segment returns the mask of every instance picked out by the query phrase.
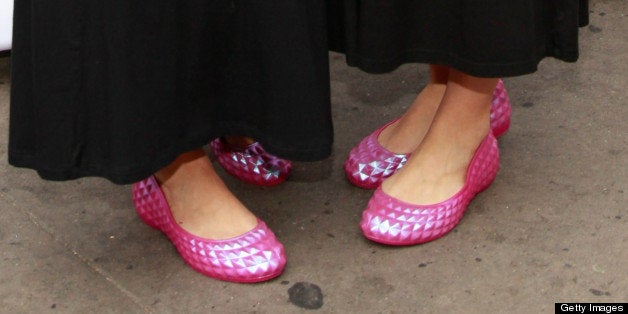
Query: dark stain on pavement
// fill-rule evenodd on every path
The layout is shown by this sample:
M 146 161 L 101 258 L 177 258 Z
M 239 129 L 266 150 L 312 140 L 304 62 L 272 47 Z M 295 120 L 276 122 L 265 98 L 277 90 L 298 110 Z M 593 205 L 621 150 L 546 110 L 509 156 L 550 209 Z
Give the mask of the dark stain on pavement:
M 106 257 L 97 257 L 93 259 L 94 262 L 99 263 L 105 263 L 109 262 L 109 259 Z
M 419 264 L 419 267 L 422 268 L 426 267 L 430 264 L 434 263 L 433 261 L 429 261 L 427 262 L 423 262 Z
M 589 30 L 593 33 L 598 33 L 602 32 L 602 28 L 598 27 L 594 25 L 589 25 Z
M 608 153 L 613 156 L 617 156 L 621 154 L 622 150 L 620 149 L 610 149 L 609 148 Z
M 593 295 L 600 296 L 609 296 L 611 295 L 610 292 L 606 291 L 603 291 L 595 289 L 589 289 L 589 290 Z
M 323 305 L 323 297 L 322 290 L 316 285 L 312 283 L 306 282 L 296 282 L 292 287 L 288 289 L 289 298 L 290 302 L 299 307 L 307 309 L 320 309 Z

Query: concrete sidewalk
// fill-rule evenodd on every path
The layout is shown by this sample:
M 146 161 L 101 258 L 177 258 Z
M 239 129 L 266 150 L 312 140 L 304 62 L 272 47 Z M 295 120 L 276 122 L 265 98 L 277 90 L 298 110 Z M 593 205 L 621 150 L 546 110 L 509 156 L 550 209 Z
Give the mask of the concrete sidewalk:
M 281 313 L 308 312 L 289 301 L 288 289 L 298 282 L 310 282 L 321 287 L 325 302 L 318 312 L 357 313 L 505 313 L 552 313 L 555 302 L 628 302 L 628 91 L 628 2 L 624 0 L 592 0 L 591 25 L 581 30 L 581 60 L 573 65 L 546 58 L 534 75 L 504 79 L 513 105 L 513 123 L 509 132 L 500 139 L 501 170 L 492 186 L 474 200 L 457 229 L 441 239 L 421 246 L 398 248 L 376 245 L 363 238 L 357 224 L 372 192 L 352 187 L 343 176 L 342 164 L 350 148 L 374 129 L 404 112 L 428 77 L 426 65 L 407 65 L 387 75 L 369 75 L 346 66 L 342 55 L 331 54 L 333 111 L 336 135 L 333 155 L 328 161 L 312 164 L 298 164 L 293 179 L 275 188 L 261 188 L 241 182 L 221 171 L 221 175 L 239 198 L 270 225 L 285 246 L 289 261 L 283 276 L 266 283 L 251 285 L 226 283 L 204 277 L 186 266 L 165 236 L 141 223 L 133 209 L 130 186 L 116 186 L 103 179 L 89 178 L 66 182 L 41 181 L 33 171 L 11 167 L 6 164 L 9 105 L 9 58 L 0 58 L 0 289 L 0 313 L 84 313 L 88 312 L 127 313 L 147 312 L 166 313 Z

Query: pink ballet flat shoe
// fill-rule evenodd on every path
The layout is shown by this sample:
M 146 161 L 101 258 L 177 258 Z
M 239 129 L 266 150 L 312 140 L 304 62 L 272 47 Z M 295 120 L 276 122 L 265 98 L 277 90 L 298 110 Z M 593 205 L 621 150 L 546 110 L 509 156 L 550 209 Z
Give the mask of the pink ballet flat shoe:
M 152 176 L 133 185 L 133 201 L 139 216 L 146 224 L 165 233 L 174 245 L 186 263 L 200 273 L 213 278 L 226 281 L 245 283 L 251 283 L 265 281 L 279 276 L 282 272 L 286 263 L 286 259 L 283 246 L 264 222 L 258 219 L 258 223 L 256 227 L 244 234 L 233 238 L 222 240 L 212 240 L 199 237 L 191 234 L 178 225 L 172 215 L 170 208 L 164 195 L 155 178 Z
M 468 167 L 467 174 L 464 186 L 452 197 L 439 203 L 430 205 L 417 205 L 404 202 L 386 194 L 381 187 L 377 188 L 364 211 L 360 225 L 365 237 L 375 242 L 396 246 L 420 244 L 440 238 L 456 226 L 475 195 L 487 188 L 495 178 L 499 167 L 499 152 L 496 139 L 491 132 L 482 142 L 477 149 Z
M 491 106 L 490 119 L 491 129 L 496 138 L 498 138 L 507 132 L 510 126 L 511 120 L 511 105 L 503 81 L 499 79 L 493 94 L 492 102 Z
M 389 177 L 404 166 L 411 154 L 396 154 L 381 146 L 378 141 L 378 137 L 384 129 L 398 120 L 398 118 L 384 125 L 366 137 L 350 151 L 349 155 L 344 163 L 345 174 L 350 182 L 355 186 L 366 189 L 373 189 L 379 186 L 385 178 Z M 502 80 L 500 79 L 497 84 L 493 94 L 490 117 L 491 117 L 491 129 L 496 138 L 501 136 L 509 129 L 511 117 L 511 106 Z
M 256 142 L 242 149 L 233 148 L 227 142 L 220 138 L 217 138 L 210 143 L 211 148 L 219 164 L 230 174 L 246 182 L 262 186 L 273 186 L 281 183 L 286 180 L 289 175 L 292 168 L 292 162 L 288 160 L 282 159 L 266 152 L 260 143 Z

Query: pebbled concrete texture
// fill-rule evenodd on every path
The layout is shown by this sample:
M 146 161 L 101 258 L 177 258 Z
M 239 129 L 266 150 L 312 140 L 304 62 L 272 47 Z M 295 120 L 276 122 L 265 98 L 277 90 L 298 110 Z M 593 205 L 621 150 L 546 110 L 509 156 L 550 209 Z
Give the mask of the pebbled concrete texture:
M 151 312 L 160 313 L 294 313 L 315 311 L 327 313 L 482 312 L 553 312 L 554 302 L 626 302 L 628 298 L 628 210 L 626 205 L 628 185 L 628 79 L 628 2 L 621 0 L 591 0 L 591 25 L 581 30 L 581 59 L 573 65 L 546 58 L 533 75 L 504 79 L 513 105 L 513 121 L 510 131 L 500 139 L 501 170 L 492 186 L 473 201 L 462 221 L 450 234 L 436 241 L 419 246 L 400 248 L 381 246 L 364 240 L 356 224 L 372 192 L 353 187 L 346 180 L 341 166 L 350 148 L 374 129 L 404 112 L 428 77 L 426 65 L 406 65 L 387 75 L 370 75 L 346 66 L 342 55 L 330 54 L 335 141 L 332 158 L 315 164 L 298 163 L 292 179 L 274 188 L 255 187 L 219 172 L 235 194 L 273 229 L 285 246 L 289 262 L 283 275 L 269 282 L 251 285 L 225 283 L 201 276 L 186 266 L 165 236 L 141 223 L 135 214 L 130 197 L 130 186 L 116 186 L 103 179 L 89 178 L 65 182 L 41 181 L 32 170 L 13 168 L 6 163 L 9 101 L 9 57 L 0 58 L 0 170 L 0 313 L 82 313 L 86 312 L 133 313 Z M 310 310 L 298 307 L 287 291 L 302 281 L 320 287 L 323 299 L 321 308 Z

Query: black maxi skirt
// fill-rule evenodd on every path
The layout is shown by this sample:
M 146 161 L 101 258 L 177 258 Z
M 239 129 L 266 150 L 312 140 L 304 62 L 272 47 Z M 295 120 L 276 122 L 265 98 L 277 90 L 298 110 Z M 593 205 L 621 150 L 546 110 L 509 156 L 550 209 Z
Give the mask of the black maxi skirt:
M 424 63 L 446 65 L 471 75 L 482 77 L 500 77 L 526 74 L 536 71 L 539 61 L 546 57 L 554 57 L 573 63 L 578 57 L 578 27 L 588 24 L 588 0 L 582 0 L 349 0 L 328 0 L 328 27 L 331 50 L 344 53 L 348 64 L 372 73 L 388 72 L 405 63 Z
M 145 178 L 171 162 L 180 154 L 207 144 L 211 139 L 225 135 L 246 135 L 260 141 L 269 152 L 288 159 L 310 161 L 323 159 L 330 154 L 333 134 L 330 109 L 328 58 L 325 22 L 325 2 L 316 0 L 226 0 L 222 1 L 178 0 L 146 1 L 112 0 L 108 1 L 86 0 L 42 1 L 20 0 L 15 3 L 9 143 L 9 161 L 12 165 L 35 169 L 43 179 L 66 180 L 86 176 L 101 176 L 121 185 Z

